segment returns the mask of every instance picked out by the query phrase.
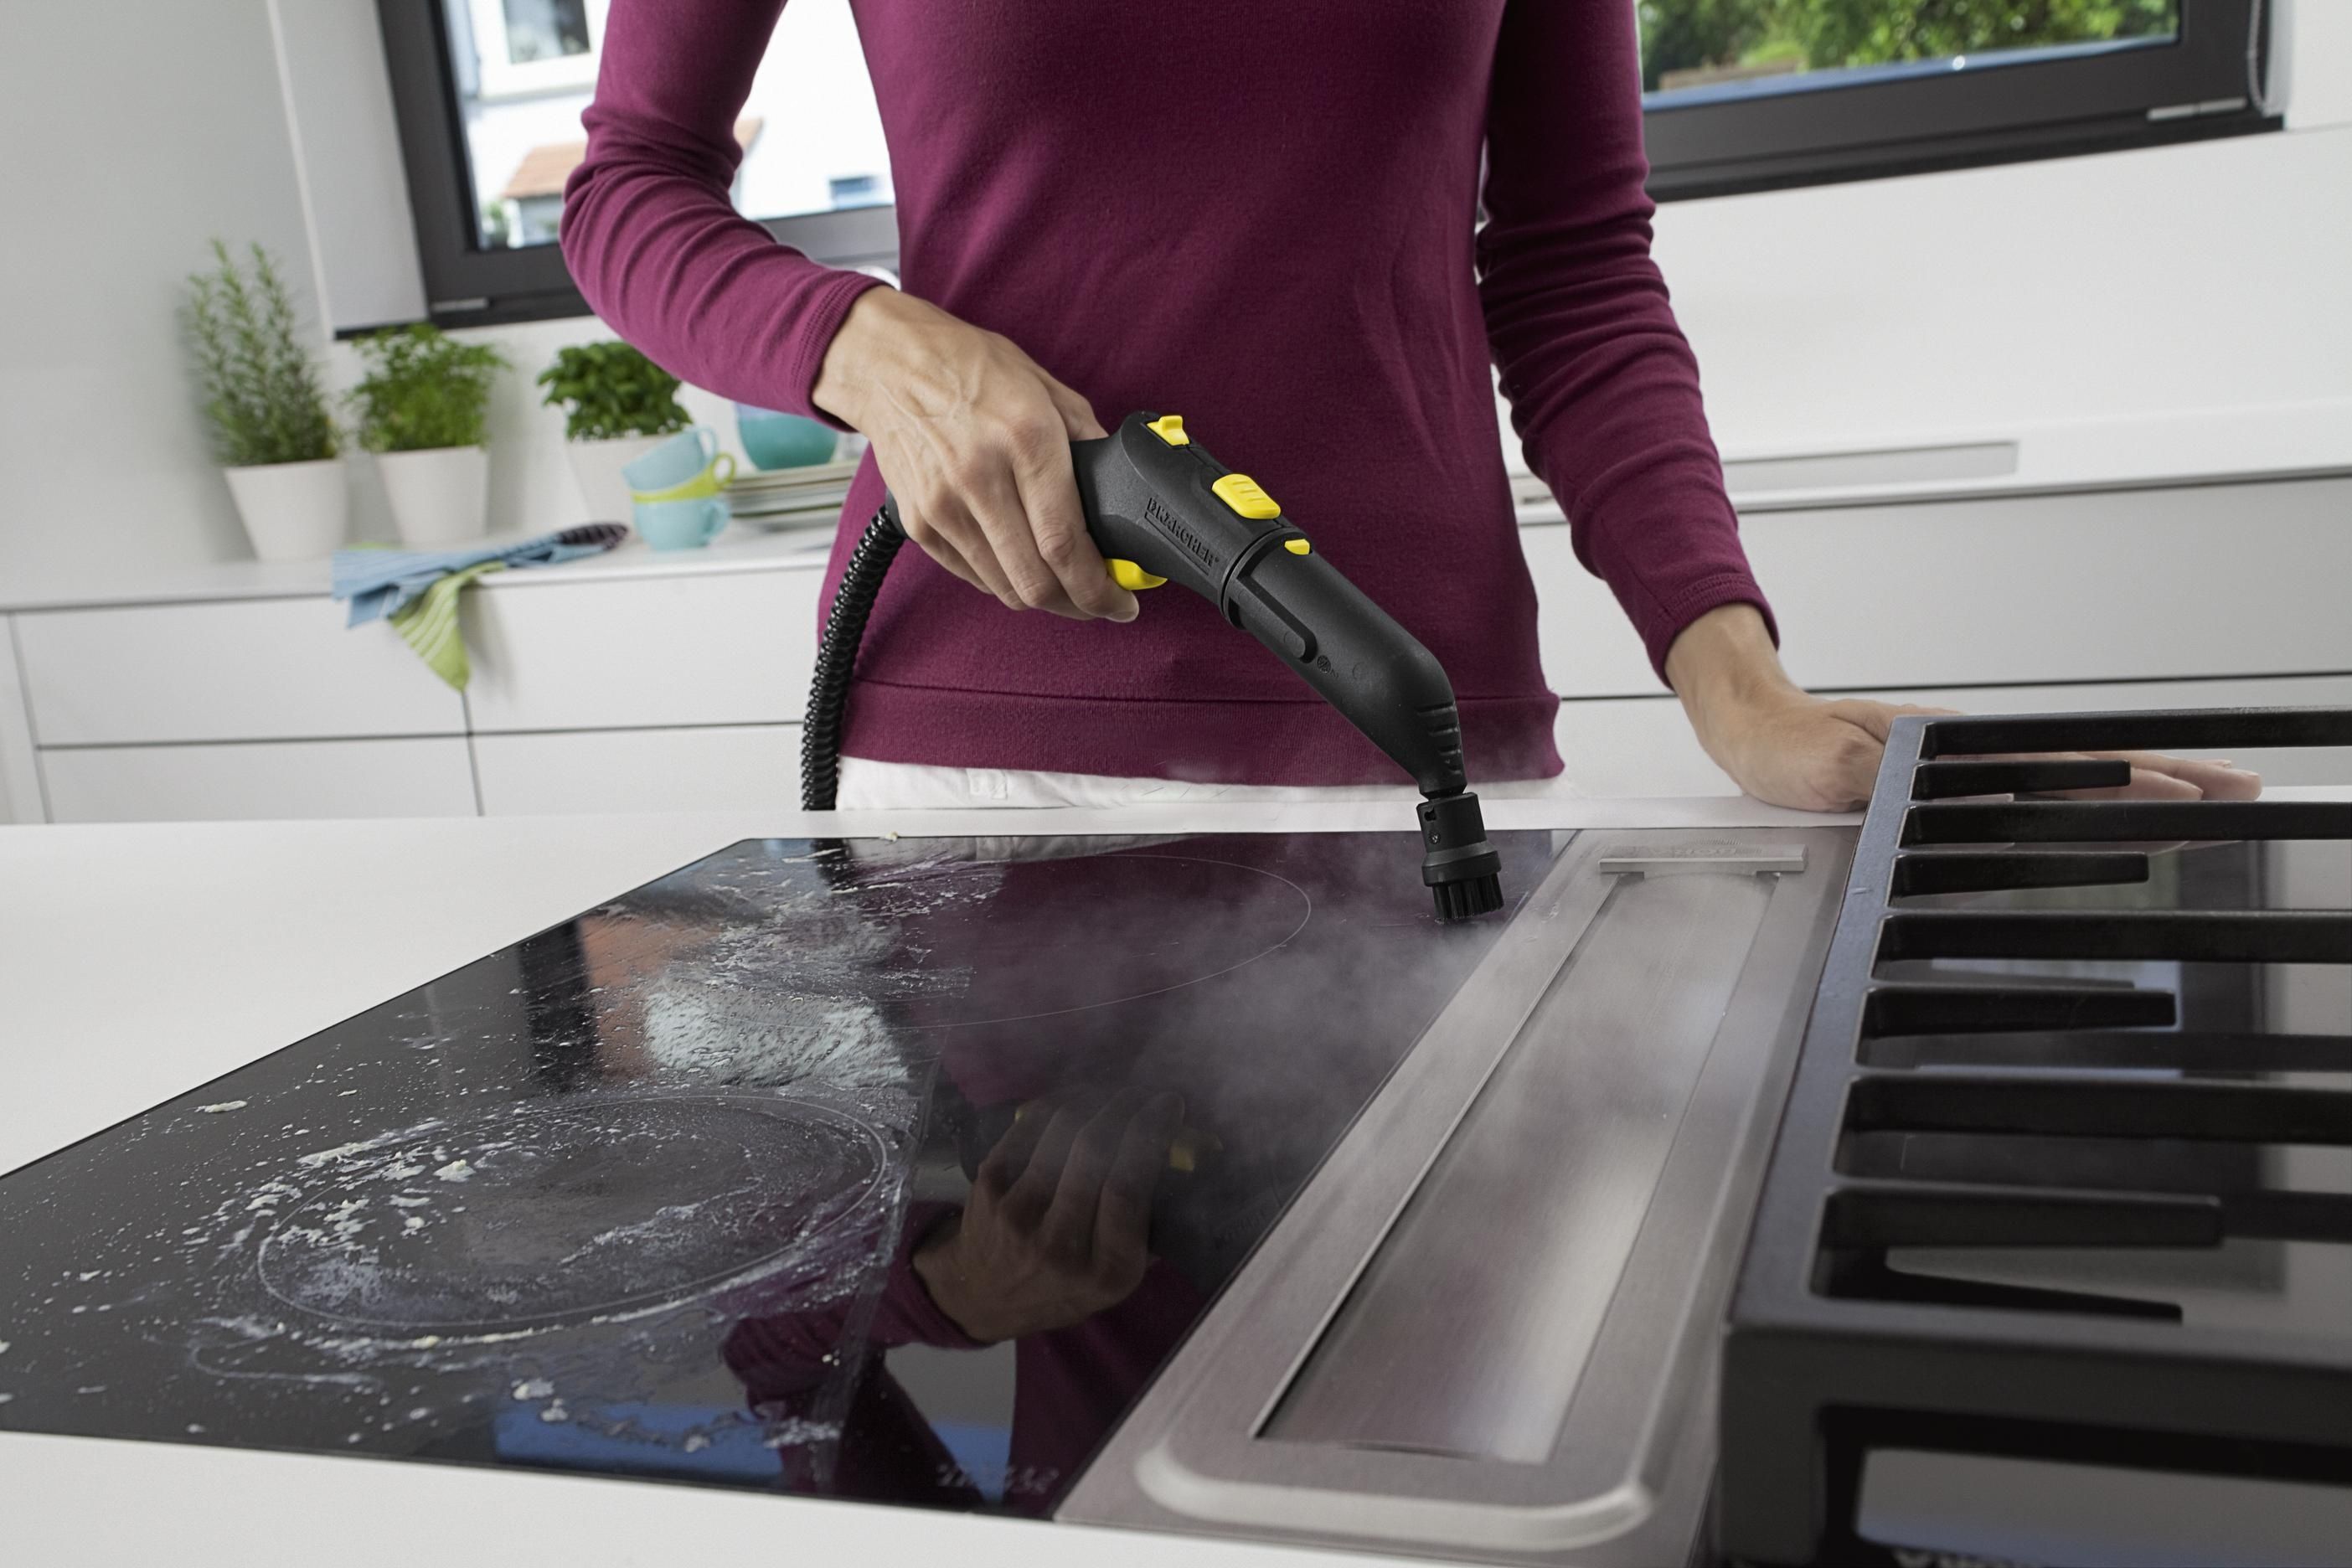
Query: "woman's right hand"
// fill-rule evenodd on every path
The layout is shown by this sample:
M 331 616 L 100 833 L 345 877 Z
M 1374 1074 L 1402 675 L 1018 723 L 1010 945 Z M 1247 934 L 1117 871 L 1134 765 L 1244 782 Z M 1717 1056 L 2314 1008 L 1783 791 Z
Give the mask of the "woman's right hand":
M 890 288 L 874 288 L 859 296 L 828 348 L 812 395 L 817 406 L 868 437 L 908 537 L 944 568 L 1015 609 L 1042 609 L 1076 619 L 1132 620 L 1138 612 L 1134 595 L 1114 583 L 1085 527 L 1068 450 L 1068 441 L 1105 435 L 1086 400 L 1045 371 L 1011 342 Z

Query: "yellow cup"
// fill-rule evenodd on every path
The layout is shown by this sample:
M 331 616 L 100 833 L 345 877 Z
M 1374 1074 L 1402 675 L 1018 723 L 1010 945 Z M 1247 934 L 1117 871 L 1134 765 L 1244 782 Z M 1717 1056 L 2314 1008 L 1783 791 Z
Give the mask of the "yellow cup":
M 730 485 L 736 470 L 735 459 L 730 453 L 719 452 L 697 475 L 676 485 L 656 491 L 632 491 L 632 499 L 636 501 L 652 502 L 706 499 L 717 496 Z

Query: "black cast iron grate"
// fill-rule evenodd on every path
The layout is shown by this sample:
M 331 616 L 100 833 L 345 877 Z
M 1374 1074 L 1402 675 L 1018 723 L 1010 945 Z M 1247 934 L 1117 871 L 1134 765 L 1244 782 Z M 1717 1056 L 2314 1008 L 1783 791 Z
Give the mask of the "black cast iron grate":
M 1723 1373 L 1717 1547 L 1731 1560 L 1771 1564 L 1890 1560 L 1854 1531 L 1863 1455 L 1886 1447 L 2039 1458 L 2217 1474 L 2352 1481 L 2352 1321 L 2308 1334 L 2189 1322 L 2179 1307 L 2147 1295 L 1947 1279 L 1889 1266 L 1890 1248 L 2211 1248 L 2248 1237 L 2352 1247 L 2352 1193 L 2278 1191 L 2263 1178 L 2264 1151 L 2290 1145 L 2352 1146 L 2352 1081 L 2249 1081 L 2258 1075 L 2352 1073 L 2352 1037 L 2200 1026 L 2169 989 L 1995 971 L 1927 982 L 1916 960 L 2170 960 L 2201 965 L 2352 963 L 2352 910 L 2303 910 L 1919 909 L 1897 902 L 1921 895 L 2144 884 L 2167 844 L 2352 838 L 2352 803 L 1969 800 L 1962 796 L 2103 787 L 2125 782 L 2126 764 L 2050 752 L 2352 746 L 2352 710 L 2308 709 L 1901 719 L 1887 746 L 1733 1300 Z

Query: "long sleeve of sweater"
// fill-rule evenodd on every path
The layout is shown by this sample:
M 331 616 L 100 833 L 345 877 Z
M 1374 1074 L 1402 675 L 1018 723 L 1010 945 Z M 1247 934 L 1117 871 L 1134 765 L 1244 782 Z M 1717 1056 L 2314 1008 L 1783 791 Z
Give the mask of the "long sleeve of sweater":
M 783 0 L 613 0 L 606 21 L 597 92 L 582 120 L 589 133 L 586 156 L 567 183 L 562 224 L 562 250 L 575 281 L 599 316 L 662 366 L 696 385 L 749 404 L 820 417 L 810 394 L 835 331 L 871 278 L 818 264 L 734 211 L 729 193 L 742 155 L 733 130 L 782 8 Z
M 1487 116 L 1486 222 L 1477 239 L 1480 298 L 1494 356 L 1529 468 L 1548 484 L 1570 518 L 1578 558 L 1607 583 L 1638 631 L 1660 676 L 1673 638 L 1696 617 L 1725 603 L 1747 602 L 1771 615 L 1747 563 L 1703 410 L 1696 359 L 1677 325 L 1650 248 L 1653 205 L 1646 195 L 1634 8 L 1631 5 L 1510 0 L 1498 37 Z

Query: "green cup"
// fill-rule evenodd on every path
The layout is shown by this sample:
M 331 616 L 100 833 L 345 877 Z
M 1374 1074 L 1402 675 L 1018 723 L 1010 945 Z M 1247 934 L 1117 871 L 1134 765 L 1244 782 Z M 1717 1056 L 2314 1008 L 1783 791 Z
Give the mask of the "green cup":
M 632 491 L 633 501 L 654 502 L 709 499 L 719 495 L 730 485 L 736 470 L 736 463 L 731 454 L 720 451 L 701 470 L 684 481 L 655 491 Z

